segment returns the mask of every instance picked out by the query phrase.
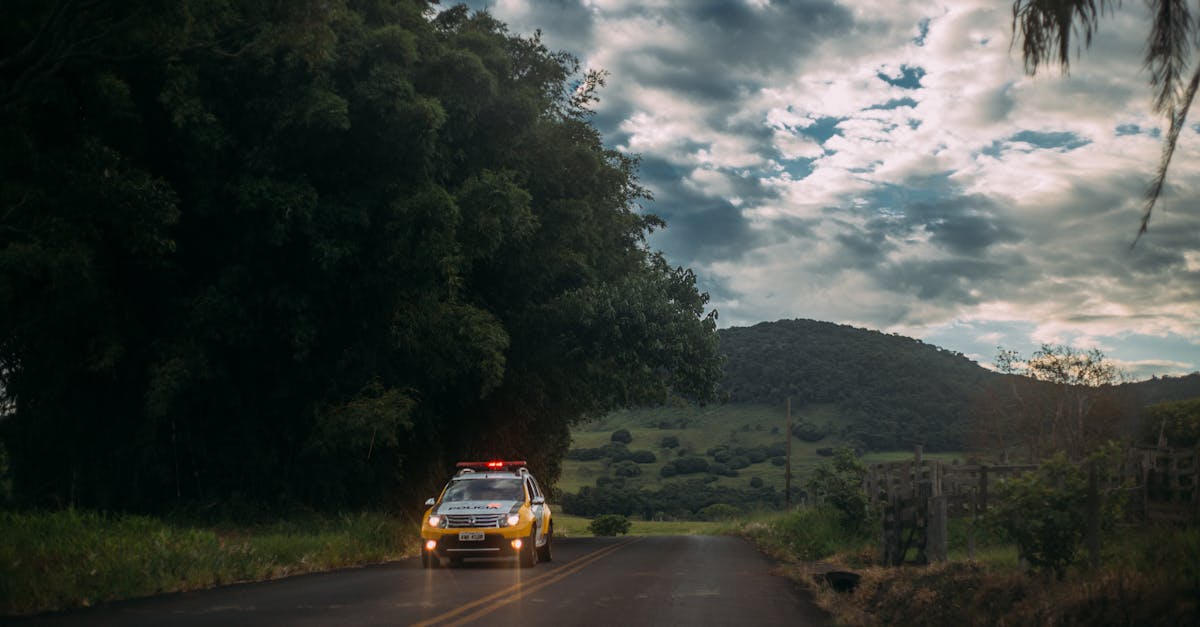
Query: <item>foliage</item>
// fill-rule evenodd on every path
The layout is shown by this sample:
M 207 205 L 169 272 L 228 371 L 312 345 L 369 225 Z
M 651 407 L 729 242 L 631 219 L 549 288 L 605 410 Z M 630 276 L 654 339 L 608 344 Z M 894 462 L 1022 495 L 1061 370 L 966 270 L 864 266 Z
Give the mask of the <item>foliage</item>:
M 674 436 L 663 436 L 659 442 L 659 448 L 669 449 L 678 448 L 680 444 L 678 437 Z
M 1160 434 L 1165 438 L 1168 446 L 1175 447 L 1194 447 L 1200 440 L 1200 398 L 1190 400 L 1155 404 L 1146 408 L 1143 417 L 1143 429 L 1141 439 L 1142 443 L 1154 445 L 1158 443 Z
M 864 530 L 846 528 L 842 523 L 843 517 L 841 512 L 827 505 L 821 505 L 768 516 L 764 521 L 756 521 L 741 528 L 740 533 L 754 540 L 762 549 L 780 559 L 791 561 L 812 561 L 824 559 L 838 552 L 862 548 L 872 540 L 870 534 Z
M 21 503 L 151 511 L 230 498 L 325 507 L 399 502 L 434 489 L 457 458 L 520 455 L 548 485 L 557 479 L 571 424 L 628 404 L 713 399 L 720 366 L 714 317 L 692 271 L 670 266 L 645 240 L 663 221 L 641 210 L 636 158 L 606 148 L 586 109 L 603 81 L 534 37 L 515 36 L 488 14 L 416 0 L 302 0 L 277 4 L 235 0 L 221 4 L 13 2 L 0 26 L 0 410 L 0 433 L 10 454 L 13 495 Z
M 721 348 L 726 360 L 722 391 L 731 402 L 781 405 L 790 397 L 794 411 L 813 404 L 836 404 L 846 427 L 828 433 L 824 424 L 797 422 L 793 432 L 809 441 L 818 441 L 827 434 L 844 441 L 878 450 L 900 448 L 922 443 L 929 450 L 962 449 L 973 399 L 995 375 L 965 357 L 910 338 L 836 324 L 806 320 L 785 320 L 746 327 L 721 329 Z
M 629 532 L 631 524 L 628 518 L 622 515 L 616 514 L 607 514 L 596 517 L 589 525 L 589 529 L 594 536 L 610 536 L 623 535 Z
M 610 439 L 613 442 L 628 444 L 632 442 L 633 438 L 629 430 L 627 429 L 620 429 L 612 432 Z
M 806 484 L 807 490 L 817 503 L 823 503 L 839 513 L 841 524 L 848 530 L 861 530 L 867 528 L 871 521 L 867 497 L 862 485 L 868 468 L 858 459 L 852 449 L 843 447 L 836 450 L 832 459 L 816 467 Z
M 730 520 L 736 518 L 741 514 L 741 510 L 737 507 L 726 503 L 716 503 L 705 507 L 697 512 L 698 517 L 704 520 L 714 521 L 723 520 Z
M 737 488 L 707 484 L 704 478 L 693 477 L 672 479 L 655 489 L 642 489 L 610 483 L 605 485 L 585 486 L 576 493 L 568 493 L 563 496 L 562 505 L 565 512 L 572 515 L 589 516 L 611 513 L 640 517 L 647 520 L 666 518 L 682 520 L 695 519 L 704 508 L 717 503 L 729 504 L 745 511 L 778 507 L 783 501 L 781 492 L 770 487 L 754 488 Z
M 206 588 L 221 584 L 261 579 L 392 559 L 412 552 L 412 529 L 392 517 L 371 513 L 329 517 L 297 516 L 265 526 L 234 526 L 200 527 L 187 523 L 171 523 L 145 516 L 113 515 L 77 510 L 49 512 L 0 512 L 0 585 L 0 615 L 44 611 L 92 605 L 106 601 L 165 592 Z
M 653 452 L 645 450 L 639 450 L 637 451 L 632 451 L 629 455 L 629 460 L 639 464 L 648 464 L 657 462 L 657 457 Z
M 1154 207 L 1165 186 L 1166 176 L 1175 148 L 1200 84 L 1200 63 L 1195 63 L 1190 79 L 1186 78 L 1192 44 L 1200 40 L 1200 21 L 1192 16 L 1184 0 L 1147 0 L 1153 17 L 1144 57 L 1144 67 L 1149 70 L 1151 87 L 1155 94 L 1153 111 L 1166 117 L 1169 125 L 1156 175 L 1146 193 L 1146 202 L 1138 237 L 1145 233 Z M 1016 0 L 1013 5 L 1013 34 L 1021 40 L 1026 71 L 1033 75 L 1040 65 L 1056 62 L 1066 72 L 1069 68 L 1071 36 L 1082 32 L 1085 46 L 1090 46 L 1093 33 L 1098 30 L 1101 17 L 1120 2 L 1112 0 Z
M 1035 570 L 1054 573 L 1061 580 L 1067 569 L 1076 559 L 1091 517 L 1097 516 L 1102 530 L 1112 529 L 1119 519 L 1123 503 L 1116 493 L 1103 500 L 1103 504 L 1096 512 L 1088 512 L 1088 478 L 1086 466 L 1090 464 L 1103 465 L 1103 456 L 1096 456 L 1086 464 L 1073 464 L 1061 452 L 1042 463 L 1036 471 L 1009 480 L 998 487 L 996 502 L 987 512 L 988 524 L 1001 531 L 1016 544 L 1021 554 Z
M 1026 361 L 1014 351 L 999 349 L 996 367 L 1008 376 L 1002 384 L 993 386 L 981 405 L 977 430 L 980 448 L 997 450 L 1003 453 L 1022 448 L 1032 462 L 1061 450 L 1074 460 L 1079 460 L 1113 440 L 1122 439 L 1130 415 L 1134 414 L 1135 401 L 1130 389 L 1116 386 L 1122 376 L 1099 350 L 1080 352 L 1066 346 L 1044 345 Z

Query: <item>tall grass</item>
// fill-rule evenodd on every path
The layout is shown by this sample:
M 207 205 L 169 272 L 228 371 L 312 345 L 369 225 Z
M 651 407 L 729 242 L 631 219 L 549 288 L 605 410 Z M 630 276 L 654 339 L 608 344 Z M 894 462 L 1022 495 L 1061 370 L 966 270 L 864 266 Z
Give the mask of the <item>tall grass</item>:
M 770 555 L 786 561 L 813 561 L 825 559 L 839 553 L 858 554 L 871 547 L 872 538 L 862 531 L 848 529 L 843 526 L 840 513 L 831 507 L 813 507 L 782 513 L 767 514 L 736 525 L 729 531 L 749 538 Z
M 67 510 L 50 512 L 0 512 L 0 614 L 16 614 L 84 606 L 110 600 L 208 587 L 233 582 L 270 579 L 292 574 L 393 559 L 414 551 L 416 532 L 410 525 L 373 512 L 330 518 L 310 518 L 252 527 L 198 528 L 135 515 L 115 515 L 87 511 Z

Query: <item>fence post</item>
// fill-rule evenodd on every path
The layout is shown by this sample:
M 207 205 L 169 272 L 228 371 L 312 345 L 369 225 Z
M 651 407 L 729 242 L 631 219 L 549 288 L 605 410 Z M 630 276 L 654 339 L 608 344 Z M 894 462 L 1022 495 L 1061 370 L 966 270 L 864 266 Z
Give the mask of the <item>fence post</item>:
M 1090 567 L 1093 571 L 1098 570 L 1100 563 L 1100 517 L 1101 503 L 1098 484 L 1097 462 L 1093 460 L 1089 463 L 1088 478 L 1087 509 L 1087 541 Z
M 943 562 L 947 560 L 948 549 L 947 544 L 947 499 L 945 495 L 937 495 L 928 499 L 926 507 L 929 511 L 927 518 L 927 539 L 926 543 L 929 561 L 934 562 Z

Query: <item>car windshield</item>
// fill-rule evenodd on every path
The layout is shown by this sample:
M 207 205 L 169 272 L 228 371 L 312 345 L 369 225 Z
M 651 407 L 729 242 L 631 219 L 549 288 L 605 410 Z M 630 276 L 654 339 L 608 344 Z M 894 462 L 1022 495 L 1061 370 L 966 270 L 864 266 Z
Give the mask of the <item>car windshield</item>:
M 446 490 L 442 498 L 443 502 L 464 501 L 517 501 L 524 500 L 524 495 L 520 479 L 510 478 L 483 478 L 479 479 L 462 479 L 453 481 Z

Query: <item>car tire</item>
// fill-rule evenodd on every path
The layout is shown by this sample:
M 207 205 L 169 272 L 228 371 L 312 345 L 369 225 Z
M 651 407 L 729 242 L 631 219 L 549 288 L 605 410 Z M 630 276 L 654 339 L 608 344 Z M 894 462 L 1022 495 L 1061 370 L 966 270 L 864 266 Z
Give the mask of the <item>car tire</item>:
M 531 535 L 527 538 L 519 552 L 518 561 L 520 568 L 531 568 L 536 565 L 538 557 L 538 551 L 535 543 L 536 533 L 531 533 Z
M 539 561 L 544 562 L 552 562 L 552 551 L 553 527 L 552 524 L 545 535 L 545 541 L 542 547 L 537 547 L 537 556 Z

